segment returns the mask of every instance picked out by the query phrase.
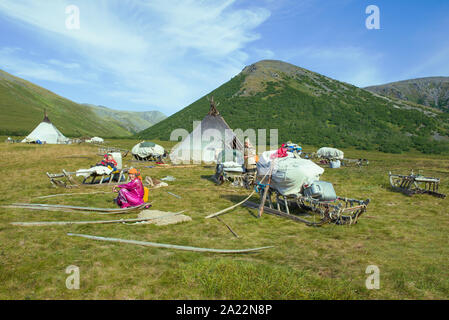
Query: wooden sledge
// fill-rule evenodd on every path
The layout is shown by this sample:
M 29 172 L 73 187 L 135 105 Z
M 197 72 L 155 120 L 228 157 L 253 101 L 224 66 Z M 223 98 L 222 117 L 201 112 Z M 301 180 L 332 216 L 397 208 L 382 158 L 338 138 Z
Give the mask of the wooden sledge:
M 129 169 L 116 170 L 108 174 L 99 175 L 95 173 L 83 179 L 81 183 L 77 182 L 73 176 L 77 172 L 68 172 L 63 169 L 62 173 L 52 174 L 48 172 L 46 173 L 48 178 L 50 179 L 51 184 L 55 187 L 74 188 L 82 186 L 98 186 L 109 185 L 115 182 L 128 182 L 128 177 L 125 181 L 121 181 L 125 174 L 128 173 Z
M 439 187 L 440 179 L 431 177 L 425 177 L 419 174 L 415 175 L 412 170 L 410 176 L 393 174 L 389 171 L 389 176 L 390 184 L 393 190 L 401 192 L 409 196 L 416 194 L 428 194 L 440 198 L 444 198 L 447 196 L 444 194 L 439 192 Z
M 122 158 L 124 158 L 128 155 L 130 151 L 126 149 L 123 149 L 115 147 L 105 147 L 97 144 L 93 144 L 99 147 L 98 151 L 98 155 L 101 156 L 102 156 L 109 153 L 113 153 L 118 152 L 116 153 L 121 153 Z
M 365 213 L 370 202 L 370 199 L 362 200 L 340 197 L 337 196 L 334 201 L 324 201 L 306 196 L 301 193 L 293 195 L 285 196 L 271 186 L 257 185 L 257 189 L 261 196 L 261 200 L 259 204 L 255 204 L 248 201 L 242 205 L 252 208 L 259 207 L 259 217 L 262 210 L 268 213 L 300 222 L 304 223 L 310 226 L 321 226 L 327 223 L 332 223 L 338 225 L 349 225 L 356 224 L 360 216 Z M 269 206 L 264 206 L 267 200 Z M 267 195 L 262 198 L 262 194 Z

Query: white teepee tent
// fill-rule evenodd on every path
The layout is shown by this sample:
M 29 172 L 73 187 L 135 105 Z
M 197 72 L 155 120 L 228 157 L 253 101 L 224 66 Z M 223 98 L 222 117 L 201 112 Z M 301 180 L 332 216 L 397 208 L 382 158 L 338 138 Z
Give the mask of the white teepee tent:
M 170 154 L 170 160 L 175 163 L 188 163 L 192 161 L 196 163 L 203 162 L 209 163 L 216 162 L 218 154 L 224 150 L 237 150 L 243 153 L 243 145 L 236 136 L 224 119 L 219 113 L 212 96 L 210 103 L 210 111 L 204 118 L 185 139 L 174 147 Z
M 35 142 L 39 140 L 43 143 L 52 144 L 63 144 L 67 143 L 71 140 L 67 138 L 51 123 L 48 117 L 45 110 L 44 118 L 42 122 L 21 142 L 28 143 Z

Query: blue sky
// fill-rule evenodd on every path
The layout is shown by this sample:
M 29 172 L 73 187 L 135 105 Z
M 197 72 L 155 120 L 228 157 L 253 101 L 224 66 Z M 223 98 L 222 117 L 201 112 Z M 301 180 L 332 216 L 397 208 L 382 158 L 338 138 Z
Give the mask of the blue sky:
M 262 59 L 282 60 L 361 87 L 412 78 L 431 76 L 449 76 L 449 0 L 371 0 L 250 0 L 177 1 L 173 0 L 0 0 L 0 69 L 33 82 L 76 102 L 98 104 L 118 109 L 139 111 L 159 110 L 169 115 L 181 109 L 235 76 L 247 65 Z M 380 30 L 368 30 L 364 24 L 368 15 L 364 11 L 369 4 L 380 8 Z M 74 4 L 79 8 L 80 28 L 74 30 L 66 28 L 66 7 Z

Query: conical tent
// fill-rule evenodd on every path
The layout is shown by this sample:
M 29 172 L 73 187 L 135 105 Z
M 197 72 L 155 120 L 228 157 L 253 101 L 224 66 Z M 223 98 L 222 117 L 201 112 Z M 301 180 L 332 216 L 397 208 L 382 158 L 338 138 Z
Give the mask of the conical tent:
M 43 143 L 52 144 L 63 144 L 68 143 L 69 139 L 64 136 L 51 122 L 48 117 L 45 110 L 44 120 L 21 142 L 26 143 L 35 142 L 39 140 Z
M 211 107 L 209 112 L 204 118 L 185 139 L 174 147 L 170 154 L 171 161 L 175 163 L 187 163 L 192 161 L 196 163 L 203 162 L 209 163 L 213 162 L 217 162 L 217 155 L 224 150 L 237 150 L 243 153 L 243 145 L 239 140 L 221 115 L 220 115 L 212 98 L 210 102 Z

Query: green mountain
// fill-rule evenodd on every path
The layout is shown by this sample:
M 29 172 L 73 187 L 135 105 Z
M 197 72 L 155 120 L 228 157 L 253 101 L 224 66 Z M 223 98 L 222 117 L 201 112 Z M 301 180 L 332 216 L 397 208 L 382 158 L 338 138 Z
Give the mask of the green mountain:
M 211 92 L 206 96 L 214 96 L 216 102 L 220 102 L 219 111 L 233 129 L 278 129 L 280 142 L 290 140 L 309 145 L 343 147 L 353 146 L 367 150 L 375 149 L 387 152 L 399 152 L 414 148 L 429 153 L 437 153 L 449 151 L 449 144 L 443 140 L 449 137 L 449 115 L 437 109 L 394 98 L 380 96 L 352 85 L 334 80 L 319 74 L 281 61 L 264 60 L 244 68 L 242 72 L 226 83 Z M 187 107 L 155 125 L 137 134 L 137 138 L 168 140 L 173 129 L 182 128 L 191 131 L 193 120 L 202 120 L 209 110 L 209 103 L 205 96 Z
M 442 109 L 443 110 L 449 112 L 449 77 L 427 77 L 396 82 L 375 86 L 366 87 L 365 89 L 384 96 L 391 97 L 424 105 Z
M 151 120 L 151 115 L 146 113 L 136 113 L 122 112 L 95 107 L 79 104 L 64 98 L 39 86 L 0 70 L 0 135 L 16 135 L 21 136 L 29 134 L 43 119 L 44 109 L 46 109 L 50 119 L 63 134 L 69 137 L 91 136 L 112 137 L 127 137 L 161 119 L 164 115 L 154 112 L 155 120 Z M 133 123 L 132 116 L 136 118 Z
M 132 111 L 123 111 L 111 109 L 103 106 L 97 106 L 89 104 L 84 104 L 84 105 L 92 108 L 96 115 L 105 120 L 118 123 L 124 127 L 129 131 L 133 133 L 136 133 L 148 128 L 157 123 L 168 117 L 161 112 L 157 111 L 136 112 Z

